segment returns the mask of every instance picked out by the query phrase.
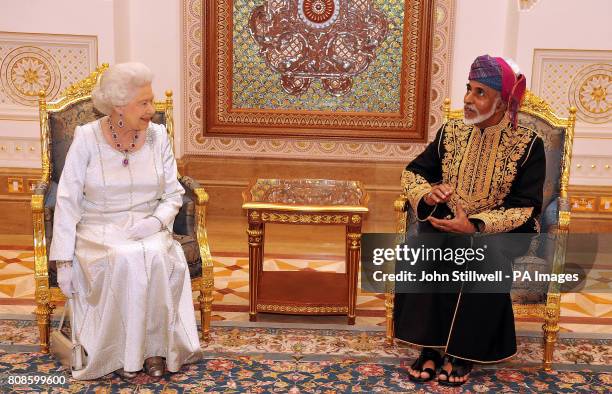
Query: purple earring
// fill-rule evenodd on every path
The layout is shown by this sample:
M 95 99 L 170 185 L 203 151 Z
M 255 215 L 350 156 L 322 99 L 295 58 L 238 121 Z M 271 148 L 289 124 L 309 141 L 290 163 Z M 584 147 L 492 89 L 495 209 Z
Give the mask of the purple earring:
M 119 119 L 117 123 L 118 125 L 118 127 L 122 128 L 124 127 L 123 116 L 122 114 L 119 114 Z

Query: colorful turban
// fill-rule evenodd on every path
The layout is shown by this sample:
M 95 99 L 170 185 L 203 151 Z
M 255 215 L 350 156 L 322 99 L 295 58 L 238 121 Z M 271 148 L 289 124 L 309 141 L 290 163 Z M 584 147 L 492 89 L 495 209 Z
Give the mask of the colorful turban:
M 469 80 L 480 82 L 500 92 L 502 101 L 508 104 L 508 111 L 512 127 L 516 129 L 518 111 L 526 89 L 526 79 L 514 62 L 497 57 L 492 57 L 488 55 L 483 55 L 476 58 L 471 67 L 469 75 Z

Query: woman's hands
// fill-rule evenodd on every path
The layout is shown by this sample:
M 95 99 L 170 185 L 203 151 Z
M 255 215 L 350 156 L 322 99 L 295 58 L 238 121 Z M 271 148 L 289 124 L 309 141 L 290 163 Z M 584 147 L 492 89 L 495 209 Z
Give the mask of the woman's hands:
M 57 273 L 57 278 L 58 284 L 63 294 L 68 298 L 72 298 L 74 291 L 72 283 L 72 261 L 56 261 Z
M 145 238 L 158 232 L 162 229 L 162 224 L 161 220 L 154 216 L 148 216 L 138 221 L 131 226 L 127 231 L 127 235 L 130 239 L 135 240 L 139 240 Z

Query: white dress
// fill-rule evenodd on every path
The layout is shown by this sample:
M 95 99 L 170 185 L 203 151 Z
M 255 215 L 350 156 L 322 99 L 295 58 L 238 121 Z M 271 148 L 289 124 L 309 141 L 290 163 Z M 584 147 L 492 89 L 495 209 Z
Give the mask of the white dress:
M 144 359 L 155 356 L 165 357 L 168 371 L 177 372 L 183 364 L 197 360 L 201 354 L 193 304 L 189 270 L 180 244 L 172 238 L 170 230 L 182 202 L 183 188 L 177 180 L 176 161 L 164 126 L 149 123 L 143 147 L 128 155 L 129 166 L 122 166 L 123 154 L 112 148 L 105 140 L 98 120 L 76 128 L 73 142 L 69 150 L 58 188 L 50 260 L 73 260 L 73 273 L 75 324 L 78 339 L 88 354 L 88 363 L 84 369 L 72 372 L 75 379 L 94 379 L 121 368 L 127 371 L 137 371 L 143 368 Z M 162 221 L 166 228 L 140 241 L 127 239 L 126 232 L 134 222 L 153 214 Z

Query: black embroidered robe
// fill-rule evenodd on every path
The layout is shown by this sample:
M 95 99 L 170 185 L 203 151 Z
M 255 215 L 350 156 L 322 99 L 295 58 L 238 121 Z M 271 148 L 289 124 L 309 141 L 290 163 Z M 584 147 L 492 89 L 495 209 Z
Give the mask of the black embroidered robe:
M 499 124 L 482 130 L 474 126 L 467 126 L 460 120 L 452 120 L 443 125 L 427 148 L 407 166 L 402 176 L 402 186 L 418 218 L 421 231 L 438 232 L 425 219 L 430 215 L 439 218 L 453 217 L 457 204 L 461 203 L 469 219 L 479 226 L 481 233 L 490 234 L 514 232 L 526 233 L 539 232 L 538 217 L 541 210 L 546 165 L 543 140 L 533 131 L 520 126 L 514 131 L 505 117 Z M 437 348 L 457 357 L 478 362 L 497 362 L 516 354 L 516 342 L 511 298 L 508 293 L 484 294 L 460 292 L 456 294 L 440 293 L 430 294 L 396 293 L 394 315 L 396 338 L 413 344 Z M 448 203 L 430 207 L 422 199 L 430 191 L 431 186 L 440 183 L 448 183 L 455 189 Z

